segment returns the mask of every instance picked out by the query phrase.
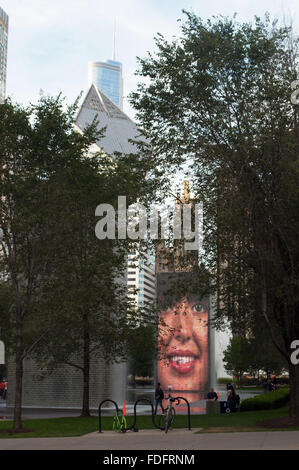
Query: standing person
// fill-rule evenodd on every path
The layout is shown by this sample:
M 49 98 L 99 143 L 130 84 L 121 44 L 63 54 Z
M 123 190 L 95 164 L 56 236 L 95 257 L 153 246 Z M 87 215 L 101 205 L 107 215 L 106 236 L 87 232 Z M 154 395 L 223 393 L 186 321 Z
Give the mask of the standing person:
M 164 393 L 160 385 L 160 383 L 158 383 L 155 392 L 155 416 L 157 413 L 158 404 L 159 404 L 162 410 L 162 413 L 164 413 L 164 409 L 163 406 L 162 401 L 164 398 Z
M 5 385 L 3 397 L 4 400 L 6 400 L 7 394 L 7 380 L 4 381 Z
M 4 399 L 5 394 L 5 384 L 4 380 L 1 380 L 0 383 L 0 398 L 1 396 L 4 400 L 5 398 Z
M 228 391 L 227 397 L 227 401 L 235 402 L 236 394 L 234 387 L 232 386 Z
M 267 380 L 264 380 L 263 384 L 264 392 L 265 394 L 268 390 L 268 384 Z
M 267 383 L 267 390 L 269 391 L 273 391 L 273 386 L 272 382 L 270 378 L 268 378 Z

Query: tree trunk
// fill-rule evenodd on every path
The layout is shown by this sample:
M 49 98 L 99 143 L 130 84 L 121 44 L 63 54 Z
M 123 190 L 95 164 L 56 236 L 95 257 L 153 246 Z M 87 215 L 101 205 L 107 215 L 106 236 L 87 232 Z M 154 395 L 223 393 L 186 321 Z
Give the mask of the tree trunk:
M 295 418 L 299 418 L 299 365 L 295 365 L 291 364 L 289 366 L 290 389 L 290 417 Z
M 23 344 L 22 331 L 22 321 L 18 314 L 16 325 L 16 358 L 15 381 L 15 397 L 14 412 L 13 431 L 16 432 L 20 431 L 22 428 L 22 389 L 23 367 L 23 353 L 22 348 Z
M 84 355 L 83 362 L 83 401 L 82 406 L 81 417 L 90 417 L 89 402 L 89 392 L 90 370 L 90 337 L 89 332 L 88 315 L 84 313 L 83 317 L 84 327 L 84 343 L 83 350 L 84 348 L 83 355 Z

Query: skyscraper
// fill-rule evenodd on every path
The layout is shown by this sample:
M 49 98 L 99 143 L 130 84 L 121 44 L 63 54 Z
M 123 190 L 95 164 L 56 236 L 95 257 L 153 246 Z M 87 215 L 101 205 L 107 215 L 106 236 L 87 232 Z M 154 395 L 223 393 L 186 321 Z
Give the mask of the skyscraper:
M 156 299 L 156 286 L 155 263 L 154 257 L 149 255 L 143 255 L 144 259 L 141 257 L 138 248 L 128 254 L 128 260 L 127 283 L 129 296 L 133 299 L 138 307 L 142 306 L 146 303 L 154 303 Z
M 115 104 L 122 110 L 123 108 L 123 87 L 122 68 L 122 64 L 116 60 L 116 20 L 114 23 L 113 45 L 112 52 L 112 60 L 108 59 L 104 61 L 92 62 L 91 60 L 88 64 L 88 90 L 91 86 L 93 84 L 100 90 Z
M 113 60 L 108 60 L 101 62 L 88 62 L 88 89 L 93 84 L 99 89 L 115 104 L 121 109 L 123 109 L 123 89 L 122 66 L 120 62 Z
M 8 16 L 0 6 L 0 103 L 5 99 L 6 85 L 7 58 L 7 53 L 8 31 Z

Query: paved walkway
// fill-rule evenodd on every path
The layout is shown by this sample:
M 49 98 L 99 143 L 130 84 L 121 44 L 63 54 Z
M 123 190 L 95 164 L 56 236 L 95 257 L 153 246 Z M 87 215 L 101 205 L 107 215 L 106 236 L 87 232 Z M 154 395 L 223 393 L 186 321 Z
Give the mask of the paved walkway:
M 293 450 L 299 450 L 299 431 L 271 432 L 211 433 L 201 434 L 197 434 L 195 429 L 191 431 L 178 429 L 169 431 L 167 434 L 158 430 L 142 430 L 137 433 L 131 432 L 120 434 L 110 431 L 99 433 L 93 433 L 79 437 L 71 438 L 28 438 L 0 439 L 0 450 Z

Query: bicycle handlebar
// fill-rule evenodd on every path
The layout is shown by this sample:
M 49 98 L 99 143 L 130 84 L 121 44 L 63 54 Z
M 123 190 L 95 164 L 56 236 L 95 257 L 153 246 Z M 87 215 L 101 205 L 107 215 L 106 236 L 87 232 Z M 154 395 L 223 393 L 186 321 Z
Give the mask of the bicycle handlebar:
M 180 403 L 180 400 L 176 398 L 171 396 L 170 394 L 169 396 L 165 398 L 168 400 L 170 400 L 170 402 L 173 402 L 177 400 L 177 405 L 181 404 Z

